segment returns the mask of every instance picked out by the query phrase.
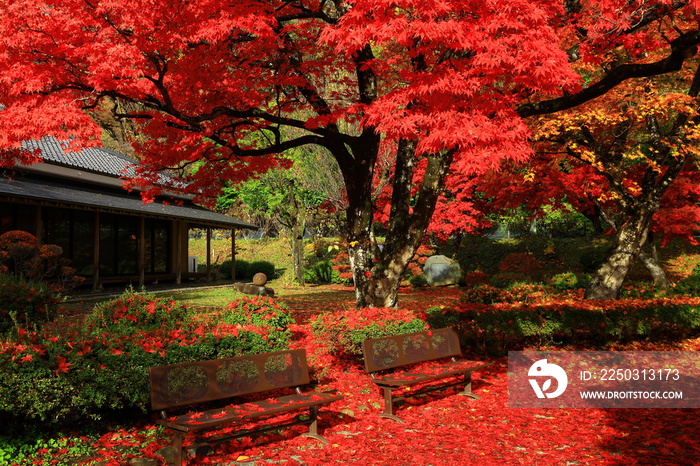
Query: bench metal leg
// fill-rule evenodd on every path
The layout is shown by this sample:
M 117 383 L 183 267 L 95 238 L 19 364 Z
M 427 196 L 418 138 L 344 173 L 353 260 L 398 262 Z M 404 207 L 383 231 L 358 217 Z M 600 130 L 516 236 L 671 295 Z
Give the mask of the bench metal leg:
M 405 423 L 405 421 L 397 416 L 393 414 L 393 402 L 394 404 L 392 388 L 386 387 L 382 387 L 383 392 L 384 396 L 384 412 L 378 416 L 385 418 L 391 419 L 400 423 Z
M 318 414 L 319 406 L 311 406 L 309 409 L 310 420 L 308 433 L 301 434 L 301 436 L 313 438 L 320 441 L 325 445 L 329 444 L 328 440 L 319 434 L 318 433 Z
M 182 447 L 184 435 L 180 432 L 175 431 L 173 435 L 174 463 L 173 461 L 174 466 L 182 466 L 183 462 L 183 451 Z
M 458 395 L 467 396 L 476 400 L 480 399 L 480 397 L 472 392 L 471 386 L 472 386 L 471 376 L 471 372 L 469 372 L 464 374 L 464 379 L 465 387 L 463 391 L 458 393 Z

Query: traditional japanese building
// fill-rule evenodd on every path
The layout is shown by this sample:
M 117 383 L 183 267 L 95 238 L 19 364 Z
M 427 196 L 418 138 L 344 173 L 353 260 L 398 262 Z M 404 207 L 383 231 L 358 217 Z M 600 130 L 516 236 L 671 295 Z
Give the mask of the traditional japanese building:
M 253 225 L 193 204 L 191 197 L 174 194 L 144 205 L 138 192 L 126 192 L 120 178 L 134 173 L 137 161 L 120 153 L 103 148 L 87 148 L 77 152 L 66 152 L 65 145 L 50 137 L 26 143 L 26 149 L 40 149 L 44 162 L 0 172 L 0 234 L 12 230 L 22 230 L 34 234 L 42 244 L 57 244 L 63 248 L 63 256 L 71 260 L 71 266 L 96 289 L 104 283 L 116 282 L 145 284 L 160 280 L 180 283 L 182 280 L 211 277 L 210 254 L 207 254 L 206 272 L 199 272 L 188 252 L 188 233 L 190 229 L 204 229 L 207 233 L 207 247 L 209 251 L 212 230 L 230 230 L 232 255 L 235 260 L 235 234 L 237 229 L 258 229 Z

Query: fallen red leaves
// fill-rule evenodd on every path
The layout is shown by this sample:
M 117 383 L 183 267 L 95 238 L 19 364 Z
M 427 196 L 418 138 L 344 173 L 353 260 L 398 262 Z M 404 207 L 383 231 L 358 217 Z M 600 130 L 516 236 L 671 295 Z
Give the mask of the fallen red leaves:
M 299 435 L 307 428 L 299 427 L 219 444 L 208 456 L 198 455 L 188 461 L 188 465 L 277 464 L 325 465 L 330 464 L 396 465 L 475 464 L 577 465 L 700 465 L 700 424 L 695 410 L 667 409 L 508 409 L 507 358 L 494 359 L 494 365 L 473 374 L 473 391 L 482 398 L 477 400 L 455 395 L 460 389 L 455 388 L 422 397 L 410 398 L 398 406 L 397 412 L 407 423 L 401 424 L 378 417 L 383 407 L 382 396 L 358 361 L 330 356 L 311 333 L 307 325 L 291 325 L 294 336 L 293 346 L 306 348 L 310 366 L 322 389 L 336 389 L 345 397 L 319 413 L 319 431 L 331 442 L 327 447 Z M 106 435 L 97 445 L 103 460 L 120 458 L 120 448 L 141 440 L 141 451 L 137 454 L 129 453 L 120 464 L 134 456 L 158 458 L 157 451 L 169 444 L 170 438 L 158 436 L 146 437 L 141 432 L 155 433 L 155 426 L 135 426 L 132 431 Z M 618 350 L 674 350 L 695 351 L 700 349 L 700 338 L 675 344 L 649 344 L 633 343 Z M 440 290 L 441 294 L 449 296 L 450 290 Z M 218 433 L 229 434 L 229 428 Z

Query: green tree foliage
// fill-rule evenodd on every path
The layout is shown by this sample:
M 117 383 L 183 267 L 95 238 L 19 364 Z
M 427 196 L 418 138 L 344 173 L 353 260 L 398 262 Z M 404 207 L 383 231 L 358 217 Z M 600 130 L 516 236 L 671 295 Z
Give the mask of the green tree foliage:
M 220 209 L 227 209 L 239 202 L 247 214 L 259 218 L 271 221 L 280 234 L 288 240 L 293 257 L 294 277 L 300 284 L 304 284 L 304 265 L 303 240 L 307 227 L 313 220 L 319 208 L 328 198 L 332 198 L 335 193 L 330 192 L 328 188 L 333 179 L 338 179 L 331 170 L 326 171 L 318 170 L 320 158 L 328 157 L 315 151 L 298 149 L 287 152 L 288 167 L 272 169 L 265 173 L 224 189 L 224 193 L 218 198 L 217 205 Z

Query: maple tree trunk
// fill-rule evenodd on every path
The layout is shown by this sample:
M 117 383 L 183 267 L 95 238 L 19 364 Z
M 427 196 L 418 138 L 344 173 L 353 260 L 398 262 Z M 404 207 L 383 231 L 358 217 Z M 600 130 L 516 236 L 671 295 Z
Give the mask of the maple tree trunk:
M 348 199 L 348 206 L 346 210 L 348 251 L 355 289 L 356 308 L 373 306 L 373 300 L 369 298 L 372 279 L 371 272 L 374 261 L 374 247 L 372 235 L 373 210 L 372 201 L 372 180 L 376 158 L 379 148 L 379 137 L 370 129 L 364 132 L 356 145 L 352 147 L 352 157 L 342 153 L 348 149 L 343 145 L 338 145 L 335 154 L 342 171 Z
M 653 248 L 651 255 L 645 252 L 640 252 L 639 258 L 647 269 L 651 275 L 654 285 L 658 289 L 666 289 L 671 285 L 664 270 L 660 264 Z
M 617 230 L 613 245 L 606 259 L 596 272 L 593 277 L 585 295 L 585 299 L 618 299 L 624 281 L 634 261 L 638 258 L 642 248 L 648 237 L 652 217 L 655 211 L 654 209 L 643 209 L 630 217 L 627 222 Z
M 380 305 L 373 295 L 376 288 L 376 277 L 373 277 L 372 270 L 376 263 L 375 246 L 372 233 L 373 209 L 371 197 L 372 179 L 372 170 L 363 170 L 364 166 L 360 165 L 354 172 L 354 176 L 346 177 L 346 187 L 348 194 L 347 223 L 348 227 L 347 235 L 349 260 L 353 276 L 355 291 L 355 303 L 358 308 Z
M 295 277 L 300 287 L 305 285 L 304 277 L 303 248 L 302 236 L 298 234 L 292 234 L 292 238 L 290 239 L 292 247 L 293 265 Z
M 371 281 L 371 271 L 374 260 L 372 239 L 371 238 L 372 207 L 368 197 L 358 197 L 355 191 L 361 187 L 354 183 L 347 185 L 348 189 L 349 204 L 347 209 L 348 225 L 348 254 L 354 281 L 356 307 L 371 307 L 374 303 L 370 296 L 369 290 Z
M 348 212 L 348 221 L 350 229 L 348 250 L 353 273 L 357 307 L 396 307 L 398 300 L 398 290 L 409 262 L 422 242 L 452 161 L 452 153 L 438 154 L 427 157 L 428 163 L 418 192 L 412 196 L 416 141 L 400 141 L 393 183 L 391 211 L 386 238 L 381 252 L 376 255 L 371 233 L 372 211 L 371 200 L 364 203 L 350 201 Z M 348 194 L 351 199 L 352 190 L 348 188 Z M 353 183 L 353 189 L 357 188 L 357 183 Z

